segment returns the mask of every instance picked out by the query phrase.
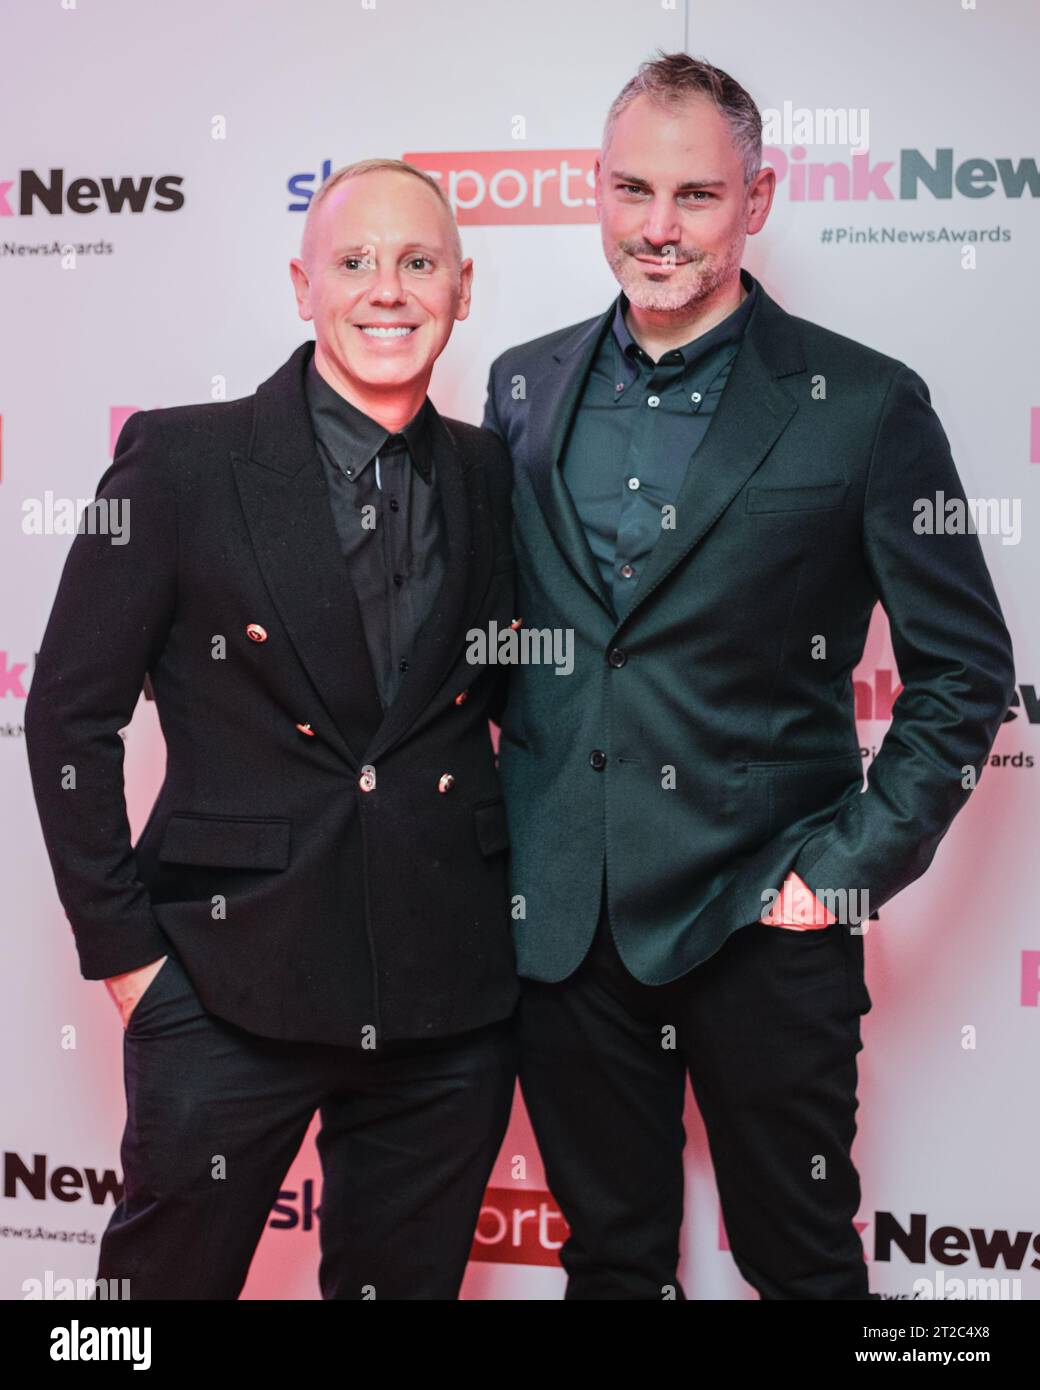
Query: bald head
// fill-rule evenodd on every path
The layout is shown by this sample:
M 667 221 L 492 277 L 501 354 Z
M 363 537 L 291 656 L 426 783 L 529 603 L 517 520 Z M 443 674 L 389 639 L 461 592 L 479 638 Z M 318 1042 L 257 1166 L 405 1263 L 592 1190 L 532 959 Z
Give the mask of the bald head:
M 444 227 L 453 265 L 457 275 L 463 260 L 461 240 L 451 207 L 439 186 L 433 178 L 403 161 L 371 159 L 346 166 L 330 175 L 312 197 L 305 218 L 300 247 L 300 259 L 311 274 L 316 264 L 315 257 L 322 242 L 322 231 L 330 216 L 344 216 L 349 201 L 353 210 L 378 181 L 382 189 L 390 190 L 390 199 L 401 197 L 403 214 L 405 206 L 417 209 L 423 205 L 423 199 L 416 196 L 416 190 L 425 188 L 427 202 L 439 215 Z

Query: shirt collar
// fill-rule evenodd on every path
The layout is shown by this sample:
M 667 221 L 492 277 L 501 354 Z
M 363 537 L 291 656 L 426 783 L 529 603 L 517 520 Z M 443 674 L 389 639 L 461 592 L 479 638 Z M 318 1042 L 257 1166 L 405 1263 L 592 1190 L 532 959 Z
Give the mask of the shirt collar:
M 758 283 L 745 269 L 740 270 L 741 283 L 748 292 L 740 305 L 728 316 L 710 330 L 677 349 L 682 358 L 684 371 L 723 344 L 740 340 L 758 298 Z M 625 313 L 630 303 L 622 290 L 618 295 L 612 325 L 613 334 L 626 361 L 634 363 L 636 357 L 647 362 L 651 360 L 632 336 L 625 321 Z
M 305 385 L 308 404 L 316 435 L 325 446 L 334 461 L 350 478 L 355 479 L 377 455 L 405 446 L 418 473 L 429 484 L 432 480 L 432 446 L 429 401 L 427 396 L 416 413 L 400 432 L 392 433 L 350 402 L 326 382 L 317 369 L 312 351 L 306 370 Z

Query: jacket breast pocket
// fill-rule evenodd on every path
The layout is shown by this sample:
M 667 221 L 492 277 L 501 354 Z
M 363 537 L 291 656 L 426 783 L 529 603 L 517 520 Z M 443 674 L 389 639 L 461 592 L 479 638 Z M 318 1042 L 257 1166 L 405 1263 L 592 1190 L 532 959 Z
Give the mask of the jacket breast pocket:
M 283 870 L 288 867 L 291 841 L 291 822 L 286 818 L 220 817 L 202 814 L 174 813 L 167 823 L 158 858 L 164 862 L 214 867 Z
M 837 479 L 832 481 L 805 486 L 790 486 L 776 487 L 754 486 L 748 488 L 746 506 L 747 512 L 779 512 L 835 509 L 841 507 L 849 485 L 847 479 Z

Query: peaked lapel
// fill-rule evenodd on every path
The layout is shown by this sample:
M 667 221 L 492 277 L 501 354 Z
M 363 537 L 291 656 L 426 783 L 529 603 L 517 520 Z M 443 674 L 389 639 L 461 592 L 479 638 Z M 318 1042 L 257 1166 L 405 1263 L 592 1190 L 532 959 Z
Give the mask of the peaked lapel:
M 301 722 L 311 722 L 356 766 L 383 713 L 366 644 L 358 601 L 341 551 L 305 395 L 304 374 L 314 343 L 308 340 L 256 391 L 252 434 L 246 456 L 232 452 L 234 474 L 257 560 L 266 584 L 295 649 L 332 721 L 322 726 L 320 712 L 301 711 Z
M 748 323 L 730 375 L 702 443 L 690 460 L 675 503 L 675 529 L 663 529 L 645 564 L 642 575 L 626 609 L 619 616 L 621 625 L 626 623 L 674 568 L 691 553 L 753 474 L 795 414 L 798 403 L 777 382 L 780 377 L 803 371 L 806 365 L 793 319 L 759 288 L 760 299 Z
M 481 469 L 469 457 L 462 437 L 434 408 L 431 400 L 431 425 L 435 476 L 445 524 L 448 552 L 443 577 L 417 638 L 410 661 L 410 671 L 366 751 L 366 761 L 374 762 L 405 736 L 430 703 L 462 651 L 467 630 L 479 612 L 491 575 L 493 555 L 492 540 L 493 524 L 485 480 Z

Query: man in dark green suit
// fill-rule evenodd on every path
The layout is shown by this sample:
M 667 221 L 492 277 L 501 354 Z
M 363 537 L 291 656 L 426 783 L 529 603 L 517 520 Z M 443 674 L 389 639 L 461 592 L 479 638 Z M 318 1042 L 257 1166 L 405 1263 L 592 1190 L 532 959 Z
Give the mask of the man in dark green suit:
M 512 451 L 519 608 L 524 626 L 572 633 L 573 673 L 533 662 L 515 667 L 499 747 L 512 845 L 524 1093 L 552 1188 L 572 1231 L 561 1253 L 571 1298 L 684 1298 L 677 1274 L 683 1183 L 683 1096 L 688 1073 L 705 1122 L 730 1246 L 740 1271 L 764 1299 L 870 1297 L 855 1217 L 861 1192 L 852 1158 L 861 1016 L 872 1006 L 863 978 L 863 934 L 880 907 L 922 874 L 975 784 L 1013 693 L 1013 650 L 976 534 L 921 524 L 922 503 L 965 496 L 924 382 L 902 363 L 783 311 L 741 266 L 745 238 L 767 219 L 776 177 L 761 165 L 761 118 L 750 96 L 726 73 L 678 53 L 644 65 L 611 107 L 595 177 L 604 250 L 623 291 L 603 315 L 507 351 L 492 364 L 485 421 Z M 851 685 L 876 601 L 886 609 L 903 686 L 888 734 L 864 784 Z

